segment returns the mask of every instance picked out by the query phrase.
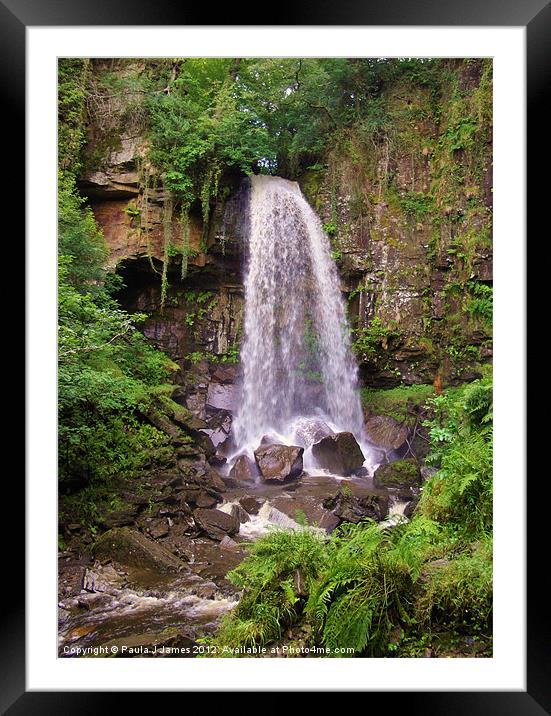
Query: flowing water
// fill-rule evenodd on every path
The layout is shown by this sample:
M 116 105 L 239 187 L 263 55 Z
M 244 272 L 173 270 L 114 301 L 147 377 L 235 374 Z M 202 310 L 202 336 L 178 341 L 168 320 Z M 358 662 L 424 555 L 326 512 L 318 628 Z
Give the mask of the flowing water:
M 258 508 L 241 517 L 240 532 L 226 545 L 200 537 L 187 539 L 189 565 L 179 575 L 165 575 L 95 563 L 88 566 L 80 593 L 72 586 L 60 602 L 59 656 L 195 655 L 196 639 L 214 631 L 221 617 L 235 607 L 239 595 L 223 578 L 231 565 L 236 566 L 245 554 L 242 543 L 253 540 L 275 528 L 333 530 L 336 518 L 324 505 L 325 500 L 334 496 L 343 478 L 318 469 L 310 446 L 332 432 L 349 431 L 355 435 L 366 458 L 367 473 L 346 478 L 348 489 L 357 497 L 380 494 L 371 478 L 376 458 L 364 436 L 362 411 L 357 386 L 357 368 L 351 352 L 349 328 L 329 239 L 296 183 L 276 177 L 258 176 L 253 178 L 246 215 L 248 219 L 244 338 L 241 354 L 243 373 L 242 396 L 232 428 L 237 452 L 253 452 L 266 434 L 276 442 L 304 446 L 304 473 L 300 481 L 292 485 L 240 484 L 227 490 L 220 510 L 231 514 L 240 507 L 240 498 L 254 496 Z M 384 527 L 402 522 L 405 503 L 393 500 Z M 121 653 L 129 645 L 137 651 L 133 654 Z
M 318 217 L 303 196 L 297 183 L 277 177 L 256 176 L 252 178 L 249 210 L 248 255 L 245 282 L 244 340 L 241 352 L 243 372 L 242 398 L 234 423 L 235 440 L 239 449 L 255 450 L 264 434 L 274 435 L 286 442 L 302 437 L 305 445 L 306 421 L 322 421 L 334 431 L 351 431 L 362 443 L 363 419 L 357 384 L 357 368 L 350 349 L 350 335 L 336 267 L 331 255 L 331 246 Z

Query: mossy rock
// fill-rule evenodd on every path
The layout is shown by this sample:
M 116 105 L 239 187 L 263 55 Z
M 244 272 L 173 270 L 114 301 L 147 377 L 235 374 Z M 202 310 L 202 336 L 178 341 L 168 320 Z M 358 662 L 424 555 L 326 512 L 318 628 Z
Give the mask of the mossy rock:
M 416 461 L 411 458 L 398 460 L 379 466 L 375 472 L 374 477 L 374 482 L 377 487 L 384 488 L 393 487 L 398 488 L 415 486 L 419 484 L 421 480 L 420 471 Z
M 164 572 L 178 572 L 186 566 L 181 560 L 159 543 L 155 542 L 136 530 L 126 527 L 114 528 L 101 535 L 94 545 L 93 549 L 94 557 L 101 559 L 111 559 L 122 565 Z

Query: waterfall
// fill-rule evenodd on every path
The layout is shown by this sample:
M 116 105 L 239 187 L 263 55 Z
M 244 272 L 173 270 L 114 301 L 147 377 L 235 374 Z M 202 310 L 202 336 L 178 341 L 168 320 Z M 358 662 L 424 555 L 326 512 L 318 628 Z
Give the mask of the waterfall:
M 245 291 L 244 339 L 241 351 L 243 373 L 242 394 L 234 425 L 236 445 L 257 447 L 264 434 L 293 437 L 293 423 L 307 416 L 326 423 L 334 430 L 347 430 L 360 437 L 363 430 L 363 418 L 357 386 L 357 368 L 350 349 L 350 338 L 345 306 L 340 290 L 338 274 L 331 253 L 330 243 L 317 216 L 303 196 L 297 183 L 273 176 L 253 176 L 250 194 Z

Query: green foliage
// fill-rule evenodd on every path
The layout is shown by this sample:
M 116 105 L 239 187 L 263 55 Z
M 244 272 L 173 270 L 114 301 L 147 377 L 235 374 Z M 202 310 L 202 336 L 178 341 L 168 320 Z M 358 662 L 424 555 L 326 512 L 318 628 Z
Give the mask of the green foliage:
M 138 217 L 142 214 L 139 208 L 134 204 L 129 204 L 126 208 L 125 206 L 124 212 L 129 216 L 133 218 Z
M 68 282 L 80 291 L 97 293 L 105 276 L 103 265 L 107 257 L 107 249 L 103 236 L 97 227 L 92 211 L 78 194 L 73 175 L 67 172 L 59 174 L 58 193 L 58 240 L 59 254 L 71 257 L 71 261 L 64 264 L 65 277 Z
M 69 172 L 73 177 L 77 175 L 81 167 L 80 153 L 85 139 L 86 93 L 86 85 L 90 63 L 90 59 L 60 58 L 58 62 L 58 166 L 62 172 Z
M 167 381 L 174 366 L 164 355 L 150 347 L 136 326 L 145 316 L 128 314 L 117 307 L 114 301 L 104 294 L 80 293 L 67 281 L 72 260 L 61 256 L 59 272 L 58 394 L 59 412 L 59 455 L 61 480 L 79 473 L 95 479 L 119 473 L 131 474 L 148 461 L 147 452 L 164 444 L 165 437 L 151 426 L 138 424 L 136 413 L 147 408 L 159 384 Z
M 226 353 L 222 354 L 219 359 L 221 363 L 233 364 L 237 364 L 239 361 L 239 346 L 234 344 L 227 349 Z
M 421 385 L 401 385 L 394 388 L 383 389 L 361 388 L 361 395 L 362 403 L 369 412 L 378 415 L 388 415 L 400 422 L 407 418 L 410 406 L 421 408 L 430 397 L 434 395 L 434 389 L 433 385 L 419 384 Z
M 337 227 L 336 223 L 332 221 L 327 221 L 329 222 L 326 222 L 322 225 L 323 231 L 331 237 L 335 235 L 337 232 Z
M 306 613 L 311 615 L 321 637 L 321 643 L 332 651 L 344 646 L 353 648 L 358 655 L 367 649 L 371 655 L 380 653 L 386 646 L 391 629 L 406 609 L 405 597 L 411 588 L 411 576 L 407 565 L 396 551 L 388 548 L 387 535 L 375 524 L 362 523 L 341 528 L 332 539 L 328 549 L 330 567 L 322 576 L 311 593 L 306 608 Z
M 375 316 L 367 327 L 360 327 L 353 330 L 354 338 L 352 346 L 357 355 L 364 359 L 375 356 L 382 349 L 386 349 L 390 338 L 399 335 L 396 330 L 384 325 L 379 317 Z
M 472 316 L 481 320 L 486 326 L 491 327 L 493 320 L 493 291 L 492 287 L 476 282 L 470 282 L 466 285 L 469 290 L 469 297 L 466 306 L 467 312 Z
M 420 624 L 450 624 L 457 628 L 474 625 L 480 629 L 486 629 L 491 621 L 492 601 L 492 541 L 490 536 L 482 535 L 481 539 L 473 544 L 471 549 L 467 550 L 452 560 L 428 565 L 425 585 L 420 597 L 416 602 L 416 617 Z
M 316 577 L 327 559 L 323 537 L 318 533 L 304 527 L 290 531 L 275 529 L 271 533 L 248 546 L 249 556 L 241 565 L 227 575 L 230 581 L 245 590 L 245 594 L 231 614 L 225 616 L 213 642 L 219 650 L 216 655 L 223 656 L 225 647 L 264 645 L 280 637 L 284 627 L 293 623 L 299 614 L 303 593 L 310 590 Z
M 440 141 L 442 145 L 447 147 L 448 151 L 452 153 L 456 151 L 468 149 L 472 146 L 478 127 L 476 120 L 471 117 L 462 117 L 447 128 Z
M 403 60 L 296 58 L 207 58 L 197 59 L 187 58 L 156 64 L 146 95 L 151 137 L 151 159 L 162 169 L 166 186 L 178 196 L 189 202 L 201 201 L 204 215 L 208 217 L 210 201 L 218 195 L 218 179 L 224 169 L 233 168 L 248 174 L 252 172 L 276 172 L 293 177 L 307 169 L 324 168 L 323 155 L 326 149 L 328 136 L 354 125 L 363 141 L 380 142 L 392 133 L 392 119 L 379 93 L 385 81 L 390 81 Z M 418 72 L 424 77 L 428 76 L 430 61 Z M 427 84 L 435 85 L 434 72 Z
M 176 366 L 166 356 L 150 347 L 136 327 L 146 318 L 143 314 L 130 315 L 121 309 L 110 294 L 120 286 L 118 278 L 106 272 L 107 248 L 90 209 L 77 191 L 75 178 L 81 167 L 80 152 L 85 138 L 84 129 L 89 61 L 60 59 L 59 64 L 59 153 L 58 208 L 59 283 L 58 296 L 58 342 L 59 474 L 61 482 L 79 481 L 92 489 L 92 483 L 106 483 L 112 478 L 134 475 L 155 462 L 165 460 L 170 452 L 166 436 L 141 418 L 141 412 L 147 409 Z M 133 217 L 140 213 L 131 203 L 126 210 Z M 81 495 L 75 500 L 92 498 Z
M 470 384 L 452 394 L 444 394 L 429 401 L 434 411 L 434 418 L 426 422 L 432 441 L 433 449 L 427 460 L 439 467 L 438 472 L 425 485 L 419 506 L 421 513 L 431 518 L 450 524 L 457 531 L 470 537 L 490 532 L 492 526 L 492 378 L 483 378 Z
M 171 87 L 170 93 L 155 93 L 147 100 L 151 126 L 151 159 L 163 170 L 165 185 L 178 197 L 190 204 L 200 198 L 204 217 L 208 220 L 210 198 L 216 197 L 221 167 L 234 167 L 250 174 L 260 158 L 273 159 L 273 152 L 270 148 L 272 141 L 263 124 L 250 106 L 243 112 L 242 93 L 236 82 L 239 60 L 211 58 L 207 59 L 190 59 L 178 61 L 179 72 Z
M 398 200 L 404 212 L 418 221 L 422 221 L 424 217 L 430 215 L 434 210 L 434 204 L 431 196 L 420 192 L 408 192 L 400 196 Z
M 235 344 L 230 346 L 229 346 L 226 352 L 222 354 L 218 354 L 207 352 L 195 351 L 186 355 L 185 358 L 195 364 L 205 361 L 214 364 L 237 364 L 239 361 L 239 346 Z

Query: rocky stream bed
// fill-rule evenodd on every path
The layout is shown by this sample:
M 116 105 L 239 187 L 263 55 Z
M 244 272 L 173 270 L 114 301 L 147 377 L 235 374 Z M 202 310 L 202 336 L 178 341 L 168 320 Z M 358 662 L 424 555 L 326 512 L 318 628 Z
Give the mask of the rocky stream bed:
M 268 436 L 255 452 L 254 460 L 245 455 L 226 463 L 223 440 L 216 449 L 211 438 L 215 431 L 207 426 L 200 432 L 181 421 L 164 425 L 174 450 L 174 459 L 164 470 L 157 470 L 139 479 L 121 480 L 117 488 L 125 508 L 104 513 L 100 529 L 95 535 L 66 514 L 62 529 L 66 541 L 59 557 L 59 655 L 63 657 L 88 656 L 192 657 L 202 652 L 200 638 L 213 632 L 221 617 L 235 606 L 241 594 L 225 577 L 246 555 L 246 544 L 274 528 L 317 529 L 329 533 L 343 522 L 356 522 L 367 517 L 388 524 L 407 519 L 417 500 L 422 476 L 417 458 L 403 456 L 409 433 L 388 417 L 377 421 L 379 447 L 372 443 L 370 455 L 381 461 L 380 465 L 368 463 L 351 434 L 316 435 L 317 461 L 329 467 L 303 469 L 304 447 L 270 443 Z M 216 423 L 224 424 L 219 408 L 210 408 Z M 225 412 L 227 425 L 231 425 L 231 413 Z

